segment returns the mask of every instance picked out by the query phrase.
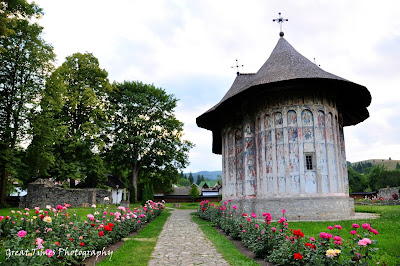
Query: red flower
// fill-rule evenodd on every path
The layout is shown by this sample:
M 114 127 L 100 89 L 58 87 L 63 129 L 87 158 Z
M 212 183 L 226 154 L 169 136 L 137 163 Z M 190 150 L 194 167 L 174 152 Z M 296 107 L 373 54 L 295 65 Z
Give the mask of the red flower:
M 44 215 L 42 213 L 39 217 L 41 218 L 39 219 L 43 219 L 44 217 Z
M 315 251 L 316 247 L 314 244 L 309 243 L 305 243 L 305 246 L 311 248 L 309 249 L 314 249 Z
M 303 259 L 303 256 L 299 253 L 294 253 L 294 259 L 299 260 Z
M 99 235 L 101 238 L 104 234 L 104 232 L 102 231 L 101 232 L 100 230 Z
M 69 238 L 70 241 L 73 242 L 73 238 Z
M 112 231 L 112 228 L 110 226 L 106 225 L 104 227 L 105 231 Z
M 80 246 L 84 247 L 82 246 L 84 246 L 86 245 L 82 242 L 81 241 Z
M 90 225 L 93 227 L 96 225 L 93 223 Z
M 293 233 L 295 235 L 299 237 L 304 237 L 304 233 L 300 231 L 302 230 L 299 229 L 298 230 L 294 230 Z
M 108 222 L 108 226 L 113 227 L 114 225 L 115 224 L 109 223 Z
M 39 214 L 39 211 L 35 211 L 35 214 Z
M 204 208 L 202 208 L 203 213 L 206 209 Z

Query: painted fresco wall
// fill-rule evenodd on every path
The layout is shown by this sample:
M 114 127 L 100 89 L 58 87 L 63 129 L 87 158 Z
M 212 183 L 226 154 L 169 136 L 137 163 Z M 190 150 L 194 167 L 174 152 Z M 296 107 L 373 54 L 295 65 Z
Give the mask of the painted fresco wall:
M 238 199 L 245 198 L 277 198 L 297 196 L 304 197 L 328 195 L 333 196 L 347 196 L 348 189 L 347 172 L 343 131 L 338 120 L 338 114 L 335 106 L 321 100 L 313 103 L 305 102 L 295 105 L 291 102 L 282 103 L 278 106 L 266 108 L 251 117 L 247 117 L 238 125 L 230 125 L 223 130 L 223 162 L 224 198 Z M 313 157 L 313 169 L 307 169 L 306 162 L 306 155 Z

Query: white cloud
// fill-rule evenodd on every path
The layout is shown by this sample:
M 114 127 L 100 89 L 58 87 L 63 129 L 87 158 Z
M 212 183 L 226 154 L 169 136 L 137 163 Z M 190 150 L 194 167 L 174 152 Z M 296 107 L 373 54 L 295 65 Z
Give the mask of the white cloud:
M 230 68 L 238 57 L 240 64 L 246 65 L 240 72 L 256 72 L 267 59 L 278 40 L 279 25 L 271 21 L 280 13 L 290 20 L 283 25 L 286 39 L 302 54 L 311 60 L 315 57 L 324 70 L 365 86 L 371 91 L 372 103 L 369 109 L 372 116 L 361 124 L 345 129 L 348 160 L 352 161 L 379 157 L 400 159 L 398 136 L 400 93 L 400 80 L 398 76 L 400 49 L 400 18 L 398 14 L 400 4 L 394 0 L 381 2 L 356 0 L 321 1 L 313 0 L 299 1 L 283 0 L 278 2 L 257 0 L 249 1 L 230 0 L 216 1 L 208 0 L 182 1 L 176 0 L 154 1 L 122 0 L 113 2 L 101 0 L 71 1 L 36 0 L 46 13 L 41 23 L 45 28 L 45 39 L 54 45 L 60 63 L 71 53 L 89 51 L 99 58 L 101 66 L 108 71 L 111 80 L 138 80 L 164 88 L 181 100 L 177 112 L 178 118 L 185 122 L 186 137 L 198 145 L 190 152 L 191 168 L 198 170 L 216 170 L 221 168 L 221 156 L 211 155 L 211 132 L 196 127 L 195 118 L 219 101 L 233 82 L 236 70 Z

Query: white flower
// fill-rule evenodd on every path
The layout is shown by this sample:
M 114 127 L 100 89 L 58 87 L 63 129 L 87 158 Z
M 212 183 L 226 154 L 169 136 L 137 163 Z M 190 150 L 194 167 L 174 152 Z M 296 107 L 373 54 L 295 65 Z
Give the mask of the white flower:
M 105 201 L 109 201 L 110 200 L 109 197 L 105 197 L 104 200 Z
M 92 208 L 96 208 L 96 204 L 92 204 L 91 206 Z
M 46 205 L 46 209 L 51 209 L 51 206 L 50 205 Z

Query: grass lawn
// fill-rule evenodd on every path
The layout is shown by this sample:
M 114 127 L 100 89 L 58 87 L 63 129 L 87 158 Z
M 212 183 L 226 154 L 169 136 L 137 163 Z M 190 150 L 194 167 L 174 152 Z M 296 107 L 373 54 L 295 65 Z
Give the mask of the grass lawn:
M 197 223 L 203 232 L 211 241 L 215 246 L 217 250 L 222 254 L 224 259 L 231 265 L 260 265 L 255 262 L 250 260 L 237 249 L 234 244 L 229 241 L 222 235 L 216 231 L 211 222 L 206 221 L 198 217 L 196 212 L 191 214 L 193 221 Z
M 114 252 L 111 258 L 111 261 L 107 258 L 98 264 L 99 265 L 147 265 L 151 258 L 151 255 L 157 242 L 158 237 L 167 219 L 171 214 L 168 209 L 164 209 L 161 215 L 147 225 L 144 229 L 140 231 L 138 235 L 131 238 L 131 240 L 127 240 L 126 242 L 121 248 Z M 147 239 L 144 241 L 134 240 L 139 238 L 143 239 Z

